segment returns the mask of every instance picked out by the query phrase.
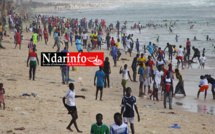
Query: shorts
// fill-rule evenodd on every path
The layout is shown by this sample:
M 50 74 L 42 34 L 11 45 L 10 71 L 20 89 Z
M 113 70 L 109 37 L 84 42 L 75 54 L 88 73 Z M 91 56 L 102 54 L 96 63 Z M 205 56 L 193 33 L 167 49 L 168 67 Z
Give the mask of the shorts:
M 101 47 L 101 41 L 97 41 L 99 47 L 100 45 Z
M 121 85 L 124 87 L 126 87 L 126 84 L 128 80 L 122 80 Z
M 66 104 L 66 107 L 68 111 L 68 114 L 72 114 L 76 112 L 77 110 L 76 106 L 70 106 Z
M 139 77 L 139 81 L 142 82 L 144 82 L 144 78 L 140 75 Z
M 181 59 L 179 60 L 183 61 L 183 57 L 181 56 L 177 56 L 177 60 Z
M 2 34 L 2 32 L 0 32 L 0 37 Z
M 87 44 L 87 40 L 83 40 L 83 44 L 86 45 Z
M 103 89 L 103 87 L 102 86 L 98 86 L 97 85 L 96 90 L 98 90 L 102 91 Z
M 215 88 L 215 81 L 212 85 L 212 88 Z
M 203 85 L 205 86 L 201 86 L 199 90 L 201 92 L 207 91 L 209 87 L 209 85 Z
M 192 57 L 196 58 L 196 57 L 200 58 L 200 55 L 195 55 Z
M 161 84 L 156 82 L 155 87 L 155 88 L 160 89 L 161 85 Z
M 131 48 L 128 48 L 128 52 L 131 53 Z
M 150 86 L 151 85 L 151 81 L 150 77 L 147 78 L 146 76 L 144 83 L 145 86 Z
M 134 117 L 123 117 L 124 122 L 126 123 L 130 122 L 129 123 L 133 124 L 134 122 Z
M 42 37 L 42 34 L 39 34 L 39 37 Z

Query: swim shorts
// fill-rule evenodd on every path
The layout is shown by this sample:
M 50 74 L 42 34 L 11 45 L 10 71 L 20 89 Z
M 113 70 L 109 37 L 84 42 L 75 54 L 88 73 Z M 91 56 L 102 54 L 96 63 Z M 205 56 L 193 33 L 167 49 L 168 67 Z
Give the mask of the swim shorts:
M 200 92 L 204 92 L 206 90 L 207 91 L 209 87 L 209 85 L 203 85 L 205 86 L 201 86 L 199 90 Z
M 122 83 L 121 81 L 122 86 L 126 87 L 126 84 L 128 80 L 122 80 Z

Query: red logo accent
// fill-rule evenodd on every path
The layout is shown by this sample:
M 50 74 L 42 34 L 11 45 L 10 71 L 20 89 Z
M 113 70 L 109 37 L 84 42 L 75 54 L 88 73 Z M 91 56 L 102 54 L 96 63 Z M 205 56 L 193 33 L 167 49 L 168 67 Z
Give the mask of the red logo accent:
M 67 66 L 104 66 L 104 53 L 102 52 L 81 52 L 83 53 L 75 52 L 67 52 Z

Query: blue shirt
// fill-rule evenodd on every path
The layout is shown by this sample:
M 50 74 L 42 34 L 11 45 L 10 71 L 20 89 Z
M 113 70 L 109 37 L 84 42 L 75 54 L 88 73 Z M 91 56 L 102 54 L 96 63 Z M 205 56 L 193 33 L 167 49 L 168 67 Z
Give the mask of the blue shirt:
M 102 38 L 101 35 L 98 35 L 98 41 L 101 41 Z
M 82 40 L 76 39 L 76 47 L 78 51 L 82 50 L 81 44 L 83 46 L 82 42 L 80 41 Z
M 112 52 L 112 56 L 116 56 L 117 54 L 118 49 L 116 48 L 118 47 L 114 46 L 111 48 Z
M 110 134 L 129 134 L 129 132 L 128 125 L 123 122 L 122 123 L 119 127 L 116 123 L 115 123 L 110 126 Z
M 154 52 L 154 48 L 153 45 L 148 45 L 147 48 L 148 48 L 150 53 L 152 54 Z
M 58 35 L 58 33 L 54 33 L 54 37 L 57 37 Z
M 96 71 L 95 76 L 96 78 L 97 76 L 97 87 L 103 87 L 104 84 L 103 79 L 105 77 L 105 73 L 102 71 L 98 71 L 100 70 Z
M 71 43 L 73 38 L 72 34 L 71 33 L 70 38 Z
M 142 77 L 143 74 L 144 77 L 144 70 L 141 66 L 138 70 L 138 72 Z M 141 74 L 142 74 L 142 75 L 141 75 Z
M 136 105 L 136 97 L 132 96 L 129 97 L 125 96 L 122 98 L 122 101 L 121 106 L 124 108 L 123 113 L 123 117 L 134 117 L 134 105 Z

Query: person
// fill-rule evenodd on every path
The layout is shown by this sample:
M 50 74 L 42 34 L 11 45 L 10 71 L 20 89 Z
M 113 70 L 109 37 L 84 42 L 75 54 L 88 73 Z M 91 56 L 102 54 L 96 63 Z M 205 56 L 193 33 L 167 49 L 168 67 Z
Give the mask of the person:
M 111 47 L 112 55 L 114 62 L 114 67 L 118 66 L 117 65 L 117 53 L 118 49 L 117 48 L 115 43 L 113 47 Z
M 132 80 L 129 72 L 129 69 L 127 68 L 127 64 L 125 64 L 123 70 L 121 66 L 120 69 L 119 73 L 122 74 L 122 80 L 121 84 L 123 87 L 123 97 L 125 95 L 125 91 L 127 80 L 128 82 L 128 76 L 132 82 Z
M 126 95 L 122 98 L 121 107 L 121 114 L 123 117 L 124 122 L 125 122 L 127 125 L 129 121 L 130 125 L 130 126 L 132 134 L 136 133 L 135 132 L 134 127 L 134 109 L 135 109 L 138 119 L 138 123 L 140 120 L 140 118 L 137 105 L 136 104 L 136 97 L 132 95 L 131 94 L 132 91 L 130 87 L 127 87 L 126 90 Z
M 131 46 L 132 40 L 130 38 L 130 34 L 126 39 L 126 43 L 128 50 L 126 53 L 128 52 L 130 55 L 131 58 L 131 51 L 132 53 Z
M 184 88 L 184 83 L 181 73 L 180 74 L 179 69 L 175 69 L 176 77 L 179 81 L 177 85 L 176 86 L 174 95 L 175 97 L 175 94 L 184 94 L 185 97 L 186 95 Z
M 160 57 L 162 59 L 165 64 L 166 64 L 165 60 L 163 59 L 165 58 L 164 55 L 165 54 L 164 51 L 163 52 L 159 46 L 157 53 L 158 54 L 157 61 Z
M 83 46 L 83 45 L 80 39 L 81 39 L 81 36 L 79 36 L 76 40 L 76 47 L 78 51 L 79 52 L 83 52 L 83 50 L 81 46 Z
M 160 56 L 156 63 L 156 67 L 158 68 L 159 67 L 157 66 L 164 65 L 164 63 L 162 59 L 161 58 Z
M 140 65 L 139 70 L 138 68 L 139 79 L 140 83 L 139 88 L 139 97 L 141 97 L 146 94 L 143 93 L 143 84 L 145 80 L 144 74 L 143 63 L 138 64 Z
M 139 46 L 139 42 L 137 38 L 136 43 L 136 47 L 137 53 L 140 53 Z
M 38 34 L 39 32 L 39 36 L 38 40 L 40 40 L 40 37 L 42 42 L 42 30 L 40 26 L 39 25 Z
M 156 40 L 157 42 L 158 44 L 159 42 L 159 35 Z
M 155 59 L 153 54 L 154 52 L 154 48 L 152 44 L 151 43 L 150 41 L 149 44 L 146 48 L 146 50 L 147 48 L 153 58 Z
M 0 40 L 4 39 L 3 38 L 3 28 L 0 22 Z
M 214 100 L 215 98 L 215 79 L 210 76 L 212 75 L 205 75 L 205 76 L 210 84 L 212 85 L 211 88 L 212 93 L 213 97 Z
M 207 42 L 209 39 L 209 35 L 207 35 L 206 38 Z
M 29 53 L 32 52 L 33 52 L 34 44 L 33 39 L 31 38 L 29 43 L 28 44 Z
M 63 41 L 64 40 L 66 50 L 68 50 L 69 44 L 68 46 L 69 40 L 69 36 L 66 32 L 64 36 L 64 37 Z
M 48 33 L 46 28 L 44 28 L 44 32 L 43 30 L 45 43 L 47 46 L 48 38 Z
M 114 46 L 115 42 L 114 37 L 112 37 L 111 44 L 111 48 Z
M 138 26 L 139 30 L 139 33 L 141 33 L 142 24 L 141 26 L 140 21 Z
M 152 73 L 150 66 L 149 68 L 149 64 L 147 61 L 145 64 L 146 67 L 144 71 L 145 76 L 144 85 L 144 94 L 146 94 L 146 86 L 148 86 L 148 95 L 150 91 L 151 80 L 151 76 L 152 74 L 151 71 Z
M 91 46 L 91 42 L 88 43 L 87 52 L 92 52 Z
M 126 47 L 126 43 L 127 35 L 126 37 L 125 32 L 122 37 L 122 41 L 124 49 L 124 51 Z
M 178 42 L 179 35 L 178 37 L 177 33 L 175 38 L 176 42 Z
M 136 80 L 137 68 L 138 63 L 137 65 L 138 62 L 139 54 L 136 54 L 136 57 L 134 57 L 131 67 L 133 72 L 133 81 L 136 82 L 137 82 Z
M 201 58 L 200 56 L 200 64 L 199 68 L 202 67 L 200 68 L 204 69 L 206 58 L 204 54 L 203 53 Z
M 21 35 L 19 31 L 19 29 L 16 34 L 16 44 L 14 49 L 16 49 L 17 44 L 19 44 L 19 49 L 21 49 Z
M 190 56 L 191 52 L 190 53 L 191 49 L 191 41 L 190 43 L 189 38 L 187 38 L 186 46 L 187 54 L 186 52 L 188 61 L 190 60 Z
M 5 91 L 5 89 L 3 87 L 3 83 L 0 83 L 0 107 L 1 109 L 1 104 L 3 104 L 3 110 L 5 110 L 5 100 L 4 102 L 5 96 L 4 97 Z
M 153 59 L 152 61 L 151 56 L 148 56 L 148 61 L 147 61 L 149 66 L 151 70 L 151 75 L 154 74 L 153 64 L 154 65 L 155 65 Z
M 141 53 L 141 57 L 139 58 L 138 59 L 139 68 L 141 65 L 139 64 L 143 63 L 142 66 L 144 70 L 145 68 L 145 66 L 146 58 L 145 58 L 143 53 Z
M 102 122 L 103 118 L 103 115 L 100 113 L 99 112 L 96 116 L 96 120 L 97 122 L 93 124 L 92 123 L 90 134 L 109 134 L 110 133 L 109 130 L 108 126 L 104 123 Z
M 119 45 L 120 39 L 118 37 L 117 41 L 116 46 L 119 51 Z
M 35 45 L 36 47 L 38 38 L 37 30 L 34 30 L 34 33 L 32 34 L 32 38 Z
M 114 114 L 114 120 L 115 124 L 114 122 L 110 127 L 110 134 L 129 134 L 129 132 L 128 125 L 126 123 L 122 122 L 122 118 L 120 112 L 119 114 L 118 112 Z
M 178 49 L 177 50 L 177 67 L 178 69 L 181 61 L 182 67 L 183 70 L 183 49 L 181 45 L 180 45 Z
M 28 56 L 27 63 L 27 68 L 28 66 L 29 60 L 30 58 L 30 63 L 29 76 L 29 80 L 31 80 L 32 76 L 32 70 L 33 72 L 33 80 L 35 80 L 36 65 L 38 64 L 39 66 L 39 60 L 36 52 L 34 51 L 37 49 L 33 48 L 33 52 L 30 52 Z M 37 59 L 37 63 L 36 61 Z
M 110 40 L 111 38 L 108 32 L 106 37 L 107 45 L 107 50 L 109 50 L 110 46 Z
M 82 36 L 84 48 L 86 49 L 88 37 L 87 33 L 84 31 Z
M 61 68 L 62 82 L 64 85 L 65 83 L 68 84 L 69 78 L 69 67 L 67 66 L 63 66 L 59 67 Z M 65 49 L 60 52 L 62 53 L 67 53 L 68 51 L 66 47 L 63 48 Z
M 98 49 L 101 50 L 101 48 L 102 36 L 100 35 L 98 35 L 97 43 L 98 45 Z
M 167 43 L 167 45 L 164 49 L 165 52 L 166 48 L 168 48 L 169 58 L 169 59 L 172 63 L 172 60 L 173 48 L 171 44 Z
M 150 101 L 153 94 L 153 98 L 154 100 L 154 96 L 158 102 L 159 101 L 158 96 L 158 90 L 160 89 L 162 80 L 162 75 L 163 77 L 164 73 L 162 70 L 162 65 L 159 65 L 158 67 L 158 71 L 157 69 L 154 73 L 153 81 L 154 79 L 154 86 L 152 94 L 150 96 Z
M 105 73 L 103 72 L 103 68 L 100 66 L 98 71 L 96 71 L 94 79 L 94 86 L 96 86 L 96 96 L 95 100 L 97 100 L 98 91 L 100 90 L 100 101 L 102 101 L 102 97 L 103 91 L 104 81 L 103 80 L 105 76 Z M 97 84 L 96 81 L 96 77 L 97 79 Z
M 83 132 L 79 130 L 77 125 L 76 120 L 78 119 L 78 115 L 77 110 L 75 103 L 75 98 L 81 98 L 85 99 L 85 96 L 80 95 L 76 95 L 74 89 L 75 88 L 73 83 L 70 83 L 69 85 L 69 89 L 65 96 L 64 96 L 62 100 L 65 107 L 68 111 L 68 115 L 69 113 L 72 117 L 72 119 L 66 129 L 71 131 L 72 133 L 73 129 L 72 131 L 71 127 L 74 122 L 75 129 L 76 127 L 77 132 L 81 133 Z M 67 101 L 67 103 L 65 103 L 65 98 Z
M 192 58 L 192 62 L 193 60 L 193 59 L 197 57 L 200 64 L 200 52 L 198 48 L 196 48 L 193 46 L 192 48 L 194 52 L 194 54 Z
M 109 75 L 111 74 L 111 70 L 110 66 L 109 59 L 110 58 L 106 57 L 104 63 L 104 70 L 105 76 L 104 83 L 104 87 L 105 89 L 107 85 L 108 88 L 110 88 L 110 84 Z
M 60 42 L 63 46 L 63 42 L 62 42 L 60 37 L 60 33 L 58 33 L 58 36 L 56 38 L 57 50 L 56 52 L 59 52 L 60 50 Z
M 94 49 L 97 49 L 97 42 L 98 34 L 97 36 L 96 32 L 94 32 L 93 37 L 94 45 Z
M 73 43 L 72 44 L 73 40 L 73 36 L 71 31 L 70 35 L 70 39 L 71 47 Z
M 164 97 L 163 104 L 165 109 L 166 107 L 166 99 L 168 96 L 169 100 L 169 109 L 172 109 L 172 99 L 173 95 L 172 97 L 173 93 L 173 81 L 171 77 L 170 78 L 170 73 L 168 72 L 167 71 L 166 76 L 163 81 L 164 85 Z
M 207 93 L 207 91 L 209 87 L 208 81 L 206 77 L 202 75 L 200 77 L 201 81 L 199 82 L 199 86 L 200 88 L 197 94 L 197 98 L 199 98 L 200 92 L 204 92 L 205 90 L 205 94 L 204 99 L 206 99 Z

